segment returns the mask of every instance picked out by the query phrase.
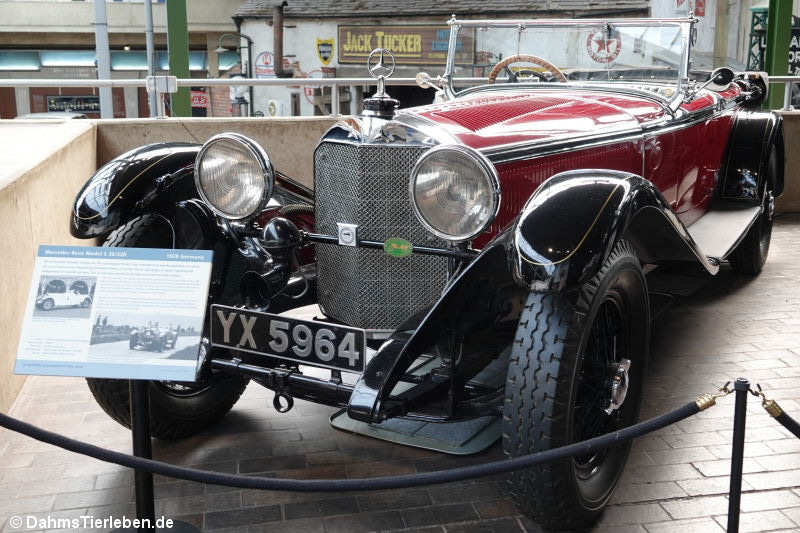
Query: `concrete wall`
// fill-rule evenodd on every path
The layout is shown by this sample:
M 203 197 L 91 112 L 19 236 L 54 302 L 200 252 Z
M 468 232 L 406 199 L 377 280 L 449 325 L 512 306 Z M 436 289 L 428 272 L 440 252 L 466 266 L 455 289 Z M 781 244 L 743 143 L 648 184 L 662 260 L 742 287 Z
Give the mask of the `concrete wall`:
M 307 186 L 313 187 L 313 150 L 322 134 L 336 121 L 330 118 L 295 117 L 284 119 L 242 118 L 150 119 L 97 120 L 97 164 L 101 165 L 121 153 L 145 144 L 167 141 L 181 141 L 202 143 L 214 135 L 223 132 L 236 132 L 254 139 L 267 151 L 276 170 L 296 179 Z
M 0 160 L 0 245 L 4 251 L 0 256 L 0 290 L 3 300 L 0 310 L 0 411 L 8 411 L 26 377 L 12 374 L 22 320 L 37 248 L 39 244 L 90 245 L 95 243 L 73 239 L 69 234 L 68 218 L 75 193 L 96 168 L 96 128 L 90 121 L 72 121 L 59 124 L 49 124 L 40 122 L 0 121 L 0 145 L 4 146 Z
M 790 112 L 780 112 L 784 119 L 785 159 L 785 186 L 783 195 L 776 202 L 776 211 L 780 213 L 793 212 L 800 212 L 800 151 L 793 148 L 800 145 L 800 111 L 792 111 Z

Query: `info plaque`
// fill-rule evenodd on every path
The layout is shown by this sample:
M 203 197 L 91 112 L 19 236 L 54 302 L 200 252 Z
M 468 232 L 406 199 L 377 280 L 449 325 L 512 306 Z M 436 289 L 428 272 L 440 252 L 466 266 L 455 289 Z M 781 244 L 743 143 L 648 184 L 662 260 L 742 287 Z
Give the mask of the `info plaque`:
M 194 382 L 198 371 L 200 346 L 211 272 L 212 251 L 195 250 L 55 246 L 41 245 L 38 250 L 14 370 L 18 374 L 26 374 Z

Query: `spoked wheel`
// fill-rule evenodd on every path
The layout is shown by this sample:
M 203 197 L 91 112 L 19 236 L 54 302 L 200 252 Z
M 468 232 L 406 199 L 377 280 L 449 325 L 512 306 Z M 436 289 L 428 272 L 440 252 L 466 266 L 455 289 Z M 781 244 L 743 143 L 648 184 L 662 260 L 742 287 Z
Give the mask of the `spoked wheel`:
M 582 287 L 574 304 L 562 293 L 530 293 L 520 319 L 507 375 L 503 427 L 504 452 L 511 457 L 533 453 L 588 439 L 631 425 L 637 420 L 649 343 L 649 304 L 645 279 L 638 260 L 630 245 L 624 241 L 619 243 L 595 277 Z M 510 479 L 512 494 L 521 511 L 545 527 L 553 529 L 573 529 L 587 527 L 599 517 L 617 482 L 627 459 L 631 443 L 623 443 L 605 450 L 515 472 Z
M 53 300 L 48 298 L 48 299 L 44 300 L 41 305 L 42 309 L 48 311 L 53 309 L 54 307 L 54 302 Z
M 601 304 L 590 332 L 585 355 L 579 363 L 580 368 L 576 378 L 576 390 L 572 405 L 573 412 L 571 433 L 574 441 L 582 441 L 618 430 L 633 423 L 637 413 L 633 401 L 625 402 L 630 385 L 631 357 L 629 344 L 631 339 L 631 321 L 621 295 L 615 291 L 608 295 L 606 300 Z M 579 489 L 587 500 L 599 501 L 614 484 L 625 462 L 627 451 L 621 454 L 617 448 L 599 450 L 593 454 L 572 458 L 573 466 Z

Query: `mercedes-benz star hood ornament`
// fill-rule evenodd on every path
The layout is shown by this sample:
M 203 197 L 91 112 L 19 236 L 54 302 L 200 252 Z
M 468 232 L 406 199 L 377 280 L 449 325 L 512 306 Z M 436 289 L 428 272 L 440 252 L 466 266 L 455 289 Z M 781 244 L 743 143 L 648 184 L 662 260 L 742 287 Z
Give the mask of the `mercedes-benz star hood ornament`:
M 376 116 L 389 119 L 393 117 L 394 113 L 400 103 L 388 95 L 385 90 L 385 80 L 393 74 L 396 65 L 394 57 L 389 50 L 382 48 L 376 48 L 369 54 L 367 62 L 367 68 L 370 76 L 377 80 L 377 91 L 373 96 L 364 100 L 364 109 L 363 114 L 367 116 Z

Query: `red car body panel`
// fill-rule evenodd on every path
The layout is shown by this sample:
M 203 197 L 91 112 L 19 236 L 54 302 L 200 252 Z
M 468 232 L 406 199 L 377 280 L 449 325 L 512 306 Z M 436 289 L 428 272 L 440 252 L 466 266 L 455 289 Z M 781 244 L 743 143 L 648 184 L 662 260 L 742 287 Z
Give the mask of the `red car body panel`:
M 500 179 L 502 199 L 499 215 L 488 230 L 474 241 L 474 245 L 479 248 L 515 218 L 536 188 L 553 174 L 569 170 L 596 168 L 629 171 L 645 177 L 659 189 L 685 225 L 690 225 L 706 212 L 714 192 L 733 123 L 734 109 L 728 103 L 741 93 L 735 84 L 721 93 L 705 91 L 682 106 L 677 115 L 686 117 L 679 122 L 664 106 L 651 98 L 608 90 L 503 89 L 476 93 L 453 101 L 424 106 L 405 111 L 437 124 L 460 142 L 477 150 L 495 151 L 505 146 L 531 146 L 531 158 L 496 165 Z M 622 140 L 583 149 L 579 146 L 563 153 L 535 156 L 536 145 L 587 140 L 616 135 L 625 136 Z

